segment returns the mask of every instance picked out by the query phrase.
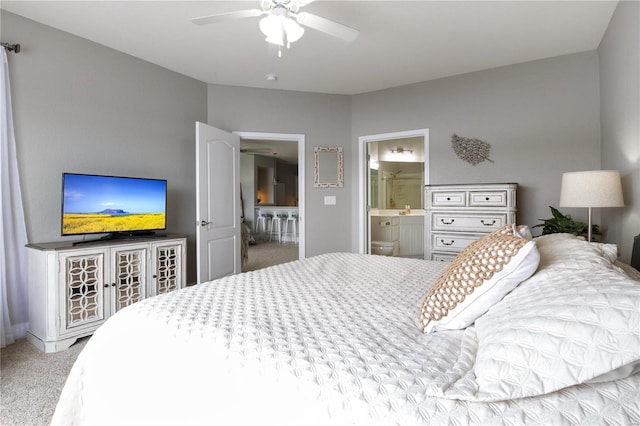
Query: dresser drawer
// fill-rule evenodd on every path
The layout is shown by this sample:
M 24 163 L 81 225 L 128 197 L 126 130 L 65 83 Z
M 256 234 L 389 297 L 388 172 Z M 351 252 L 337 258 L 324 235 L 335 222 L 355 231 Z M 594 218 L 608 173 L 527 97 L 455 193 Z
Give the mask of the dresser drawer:
M 466 191 L 431 191 L 431 205 L 435 207 L 458 207 L 466 205 Z
M 432 236 L 431 246 L 433 251 L 443 251 L 457 253 L 479 238 L 476 236 L 467 235 L 442 233 L 434 233 Z
M 476 232 L 487 233 L 491 232 L 507 224 L 507 214 L 493 213 L 482 214 L 476 213 L 459 213 L 433 212 L 431 215 L 431 225 L 433 230 L 448 231 Z
M 451 262 L 456 258 L 457 254 L 455 253 L 432 253 L 431 258 L 431 260 L 435 261 L 444 262 Z
M 507 207 L 507 191 L 503 190 L 496 190 L 494 191 L 469 191 L 469 206 L 476 207 Z

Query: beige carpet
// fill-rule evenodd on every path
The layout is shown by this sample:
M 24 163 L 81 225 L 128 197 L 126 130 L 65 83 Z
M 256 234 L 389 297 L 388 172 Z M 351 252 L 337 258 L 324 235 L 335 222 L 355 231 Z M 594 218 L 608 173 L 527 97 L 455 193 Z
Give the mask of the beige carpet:
M 259 241 L 256 245 L 249 246 L 248 255 L 248 262 L 243 266 L 242 271 L 245 272 L 251 271 L 299 259 L 299 250 L 298 245 L 274 242 L 263 242 Z
M 44 354 L 34 347 L 25 339 L 21 339 L 10 345 L 0 350 L 0 425 L 7 426 L 26 426 L 49 425 L 62 389 L 68 374 L 79 353 L 89 338 L 83 338 L 67 350 L 51 354 Z
M 51 354 L 44 354 L 31 345 L 25 338 L 0 350 L 0 426 L 30 426 L 49 425 L 67 376 L 79 353 L 89 338 L 83 338 L 67 350 Z M 293 244 L 283 244 L 275 242 L 258 242 L 258 244 L 249 247 L 249 259 L 243 268 L 243 273 L 298 259 L 298 246 Z

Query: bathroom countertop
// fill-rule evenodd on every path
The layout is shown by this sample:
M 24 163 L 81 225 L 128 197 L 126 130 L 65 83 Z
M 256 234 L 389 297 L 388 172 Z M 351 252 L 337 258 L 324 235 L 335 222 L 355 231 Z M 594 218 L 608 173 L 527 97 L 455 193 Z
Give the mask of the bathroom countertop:
M 411 214 L 405 214 L 403 209 L 371 209 L 371 216 L 425 216 L 425 209 L 411 209 Z

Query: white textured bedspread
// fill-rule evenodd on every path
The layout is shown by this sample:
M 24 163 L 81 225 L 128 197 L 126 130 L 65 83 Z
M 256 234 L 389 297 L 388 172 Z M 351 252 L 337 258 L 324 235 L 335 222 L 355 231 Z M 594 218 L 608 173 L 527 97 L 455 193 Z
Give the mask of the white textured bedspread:
M 423 335 L 416 324 L 420 302 L 445 264 L 409 259 L 338 253 L 323 255 L 207 283 L 149 299 L 122 310 L 99 329 L 85 347 L 72 370 L 54 416 L 53 425 L 251 425 L 315 425 L 614 424 L 640 423 L 640 374 L 613 381 L 589 384 L 585 382 L 640 358 L 640 284 L 612 268 L 602 267 L 586 282 L 575 283 L 574 275 L 591 264 L 547 264 L 466 330 Z

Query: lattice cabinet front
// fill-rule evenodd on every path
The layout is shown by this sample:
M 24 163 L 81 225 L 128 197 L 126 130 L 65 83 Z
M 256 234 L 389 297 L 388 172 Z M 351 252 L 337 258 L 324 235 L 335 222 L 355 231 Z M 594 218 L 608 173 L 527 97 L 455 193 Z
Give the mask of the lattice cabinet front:
M 112 265 L 113 265 L 111 285 L 112 289 L 115 293 L 113 299 L 112 311 L 116 312 L 123 308 L 128 306 L 145 298 L 146 290 L 147 260 L 149 251 L 147 245 L 144 246 L 113 250 Z
M 104 263 L 105 251 L 98 251 L 85 254 L 65 254 L 60 257 L 62 266 L 61 273 L 62 277 L 61 281 L 64 285 L 61 303 L 64 307 L 64 321 L 61 325 L 64 332 L 74 328 L 89 325 L 104 321 L 105 316 L 104 311 Z
M 182 287 L 183 263 L 183 256 L 182 254 L 184 249 L 182 244 L 161 244 L 159 243 L 154 245 L 154 259 L 153 263 L 154 271 L 152 278 L 153 289 L 151 289 L 152 295 L 157 295 L 173 291 Z
M 112 315 L 125 307 L 149 297 L 179 289 L 186 285 L 186 239 L 182 236 L 166 236 L 142 240 L 97 242 L 75 246 L 71 243 L 55 243 L 29 244 L 29 329 L 27 335 L 28 340 L 44 352 L 56 352 L 68 348 L 79 338 L 91 334 Z

